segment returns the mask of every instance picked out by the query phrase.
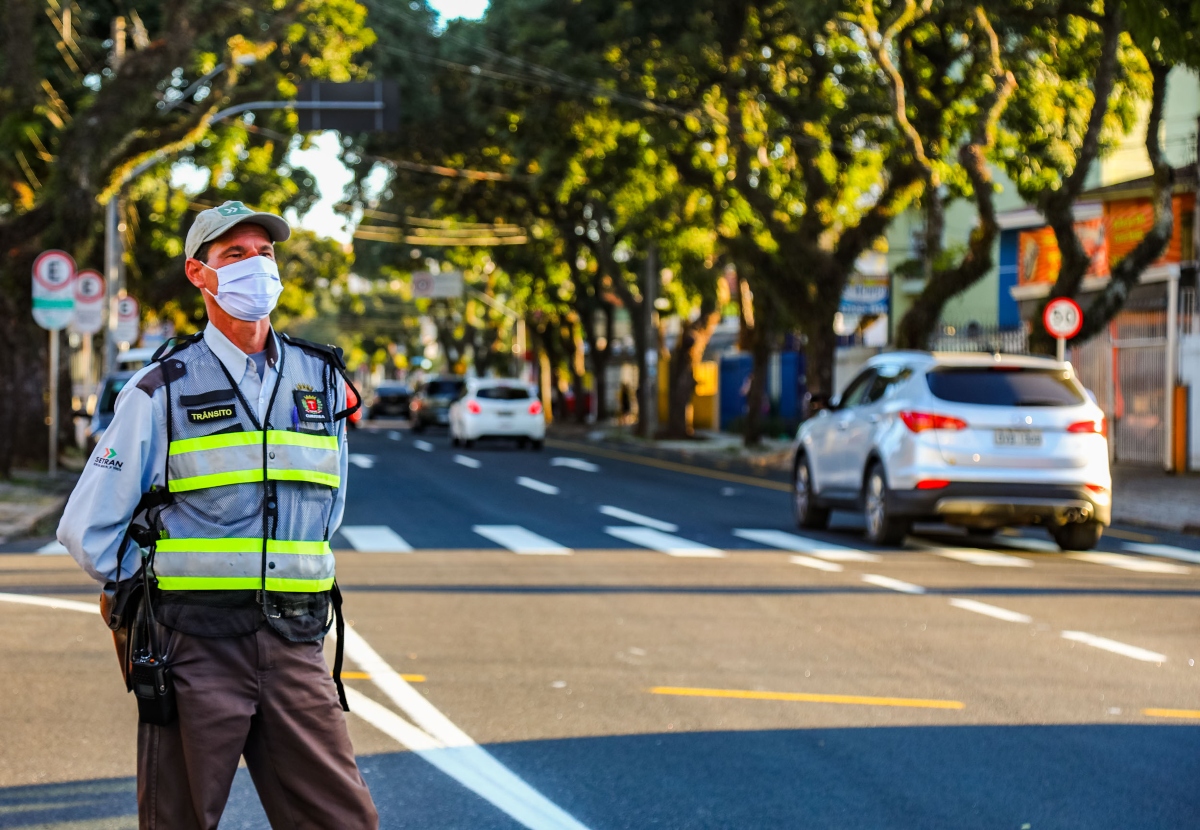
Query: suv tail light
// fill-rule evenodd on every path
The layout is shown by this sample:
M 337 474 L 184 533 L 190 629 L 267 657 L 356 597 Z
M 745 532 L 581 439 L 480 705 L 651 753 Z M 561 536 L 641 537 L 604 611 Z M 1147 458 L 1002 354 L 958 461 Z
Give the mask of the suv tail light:
M 538 401 L 534 400 L 536 401 L 532 402 L 529 408 L 529 413 L 532 415 L 538 415 L 542 414 L 543 410 L 542 404 Z
M 467 411 L 471 414 L 481 414 L 481 405 L 476 401 L 472 400 L 467 402 Z
M 949 486 L 950 482 L 951 481 L 939 479 L 925 479 L 917 481 L 916 489 L 921 490 L 943 489 Z
M 967 428 L 967 423 L 961 419 L 942 415 L 909 411 L 903 411 L 898 414 L 909 430 L 916 433 L 931 429 L 962 430 Z
M 1097 419 L 1079 422 L 1072 424 L 1067 427 L 1067 432 L 1079 434 L 1098 434 L 1107 438 L 1107 424 L 1104 416 Z

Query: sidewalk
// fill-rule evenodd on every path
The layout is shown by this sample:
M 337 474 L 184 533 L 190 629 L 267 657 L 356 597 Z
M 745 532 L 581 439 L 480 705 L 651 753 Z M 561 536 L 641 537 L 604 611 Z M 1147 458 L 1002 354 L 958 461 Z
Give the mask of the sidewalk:
M 77 479 L 77 473 L 62 469 L 55 480 L 51 480 L 44 471 L 13 470 L 13 478 L 7 481 L 0 480 L 0 543 L 36 533 L 53 533 L 55 523 Z
M 722 433 L 704 433 L 689 441 L 648 441 L 633 435 L 630 427 L 603 426 L 554 423 L 550 431 L 551 438 L 637 454 L 669 461 L 742 474 L 778 482 L 790 482 L 793 446 L 790 441 L 767 438 L 760 449 L 748 450 L 743 447 L 739 436 Z M 1200 474 L 1170 475 L 1154 468 L 1118 466 L 1113 469 L 1114 487 L 1113 521 L 1175 532 L 1200 534 Z

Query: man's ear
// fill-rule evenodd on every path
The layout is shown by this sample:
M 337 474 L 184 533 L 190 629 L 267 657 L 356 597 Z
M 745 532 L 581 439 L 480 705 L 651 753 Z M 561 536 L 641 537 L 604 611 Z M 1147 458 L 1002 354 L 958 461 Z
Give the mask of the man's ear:
M 205 271 L 205 265 L 195 258 L 188 258 L 185 262 L 185 274 L 189 282 L 197 288 L 202 290 L 206 285 Z

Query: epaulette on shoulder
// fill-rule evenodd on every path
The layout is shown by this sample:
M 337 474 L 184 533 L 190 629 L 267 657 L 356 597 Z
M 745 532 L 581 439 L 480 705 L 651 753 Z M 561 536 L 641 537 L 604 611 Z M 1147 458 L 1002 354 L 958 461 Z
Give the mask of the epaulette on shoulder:
M 137 387 L 151 397 L 156 390 L 167 384 L 185 376 L 187 372 L 184 362 L 173 356 L 202 339 L 203 331 L 188 336 L 172 338 L 161 344 L 150 360 L 157 365 L 137 382 Z
M 330 361 L 338 368 L 345 371 L 346 367 L 342 349 L 334 345 L 324 345 L 291 336 L 282 332 L 278 334 L 284 342 Z

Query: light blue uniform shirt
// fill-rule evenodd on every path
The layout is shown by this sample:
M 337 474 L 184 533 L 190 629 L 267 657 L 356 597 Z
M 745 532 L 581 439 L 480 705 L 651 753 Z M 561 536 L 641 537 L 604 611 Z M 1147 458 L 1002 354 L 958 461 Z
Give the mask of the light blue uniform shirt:
M 119 548 L 138 501 L 153 486 L 166 487 L 164 473 L 167 451 L 165 388 L 158 388 L 150 397 L 136 385 L 154 367 L 154 363 L 137 372 L 121 390 L 115 404 L 115 414 L 71 494 L 57 532 L 57 538 L 88 574 L 101 583 L 115 578 Z M 272 330 L 267 350 L 268 358 L 261 377 L 253 359 L 232 342 L 210 322 L 203 333 L 205 342 L 236 381 L 242 394 L 261 422 L 277 377 L 273 355 L 278 355 L 278 343 Z M 344 511 L 348 464 L 344 419 L 336 424 L 340 450 L 341 487 L 335 493 L 329 529 L 331 535 L 340 525 Z M 122 579 L 134 575 L 140 563 L 140 555 L 131 541 L 122 563 Z M 335 412 L 344 407 L 344 387 L 334 391 Z M 285 430 L 291 425 L 277 425 Z

